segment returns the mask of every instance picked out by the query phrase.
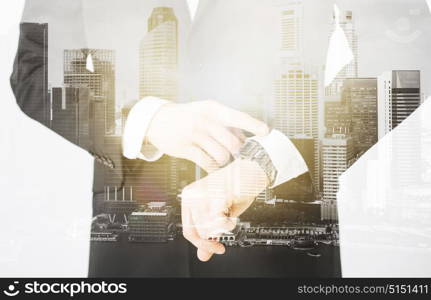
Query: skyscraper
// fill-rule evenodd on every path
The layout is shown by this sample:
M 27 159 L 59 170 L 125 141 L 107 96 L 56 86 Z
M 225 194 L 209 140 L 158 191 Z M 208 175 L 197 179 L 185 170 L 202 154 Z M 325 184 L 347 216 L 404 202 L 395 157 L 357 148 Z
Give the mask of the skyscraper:
M 421 78 L 419 70 L 398 70 L 394 71 L 385 72 L 378 77 L 378 135 L 379 139 L 383 137 L 388 133 L 395 128 L 419 107 L 421 103 L 421 86 L 420 82 Z
M 177 80 L 178 56 L 178 22 L 176 17 L 172 8 L 166 7 L 158 7 L 153 9 L 152 13 L 148 21 L 148 31 L 140 46 L 140 68 L 139 79 L 140 97 L 141 99 L 147 96 L 155 96 L 169 100 L 176 100 L 178 91 Z
M 281 14 L 281 50 L 284 57 L 299 57 L 302 51 L 303 31 L 303 5 L 302 0 L 295 0 L 293 1 L 284 2 L 280 4 Z
M 421 105 L 421 75 L 419 70 L 397 70 L 383 73 L 378 79 L 378 138 L 382 138 L 388 133 L 396 128 L 414 112 Z M 421 137 L 416 133 L 420 132 L 420 124 L 419 117 L 411 121 L 408 127 L 404 126 L 400 126 L 395 136 L 390 136 L 390 147 L 385 155 L 391 159 L 391 164 L 392 186 L 399 188 L 411 186 L 418 183 L 420 179 L 420 175 L 418 161 L 417 157 L 421 156 Z
M 318 125 L 318 104 L 319 98 L 318 81 L 317 76 L 307 73 L 302 64 L 290 64 L 286 70 L 280 73 L 274 83 L 274 122 L 275 128 L 281 131 L 290 138 L 294 138 L 298 136 L 313 138 L 315 142 L 315 164 L 313 177 L 313 181 L 316 191 L 320 191 L 320 173 L 319 144 L 318 140 L 319 136 Z
M 85 148 L 88 148 L 91 138 L 90 117 L 91 95 L 89 89 L 85 87 L 78 88 L 66 87 L 53 87 L 51 93 L 52 97 L 51 101 L 52 107 L 51 128 L 59 134 L 68 140 Z
M 340 71 L 337 76 L 329 86 L 325 90 L 325 96 L 331 96 L 340 94 L 343 84 L 344 80 L 347 78 L 354 78 L 358 77 L 358 38 L 355 25 L 352 11 L 343 11 L 340 15 L 340 19 L 339 21 L 340 25 L 343 30 L 348 42 L 349 46 L 353 53 L 353 60 Z M 333 17 L 333 24 L 335 27 L 335 14 Z M 332 31 L 330 35 L 332 35 Z
M 139 56 L 140 60 L 139 85 L 141 99 L 147 96 L 154 96 L 173 101 L 177 100 L 178 92 L 178 80 L 177 76 L 178 66 L 178 21 L 175 15 L 173 8 L 167 7 L 155 7 L 148 20 L 148 31 L 141 43 Z M 157 179 L 158 184 L 171 199 L 175 198 L 180 185 L 180 181 L 178 177 L 178 169 L 181 162 L 174 158 L 165 158 L 157 162 L 161 165 L 155 171 L 157 173 L 152 180 Z
M 39 82 L 29 94 L 27 89 L 16 89 L 16 96 L 18 103 L 24 110 L 32 113 L 32 117 L 43 124 L 49 125 L 50 117 L 50 105 L 48 91 L 48 24 L 30 23 L 20 23 L 20 46 L 16 55 L 14 72 L 11 77 L 12 83 L 21 81 L 25 82 L 29 78 L 21 78 L 22 74 L 27 74 L 31 72 L 32 78 L 36 78 Z M 33 63 L 29 64 L 23 59 L 28 59 L 30 55 Z M 43 67 L 28 70 L 28 68 L 37 65 Z
M 95 99 L 102 99 L 105 103 L 105 107 L 106 111 L 104 112 L 106 123 L 105 127 L 107 133 L 113 133 L 115 129 L 115 54 L 113 50 L 97 49 L 78 49 L 74 50 L 64 50 L 64 84 L 73 87 L 80 87 L 84 86 L 90 89 Z M 88 69 L 87 60 L 91 60 L 94 70 Z
M 303 48 L 304 32 L 303 27 L 304 9 L 302 0 L 291 0 L 287 1 L 276 1 L 276 5 L 280 12 L 280 39 L 281 43 L 280 48 L 280 63 L 281 69 L 274 82 L 273 89 L 273 95 L 274 99 L 273 108 L 273 117 L 274 127 L 282 132 L 292 139 L 312 140 L 314 147 L 312 152 L 314 155 L 314 166 L 310 169 L 314 188 L 316 192 L 320 192 L 320 149 L 318 124 L 319 122 L 319 82 L 317 73 L 306 71 L 303 60 Z
M 352 165 L 354 157 L 353 141 L 351 137 L 343 134 L 335 134 L 328 138 L 324 138 L 322 142 L 323 181 L 323 200 L 321 216 L 323 220 L 338 220 L 337 211 L 337 194 L 339 187 L 339 176 Z
M 352 129 L 352 109 L 350 103 L 346 102 L 345 96 L 341 99 L 338 98 L 334 99 L 328 100 L 324 103 L 324 122 L 326 131 L 325 136 L 329 137 L 335 134 L 347 134 L 351 133 Z
M 377 118 L 377 78 L 353 78 L 351 79 L 346 79 L 343 86 L 342 95 L 343 102 L 350 106 L 352 125 L 351 132 L 355 147 L 355 152 L 360 154 L 365 152 L 375 144 L 376 144 L 378 139 Z
M 281 73 L 275 81 L 274 91 L 275 93 L 275 127 L 288 136 L 293 137 L 297 135 L 304 135 L 312 137 L 317 137 L 318 131 L 318 121 L 317 117 L 319 93 L 318 92 L 318 81 L 316 76 L 306 73 L 304 69 L 300 64 Z

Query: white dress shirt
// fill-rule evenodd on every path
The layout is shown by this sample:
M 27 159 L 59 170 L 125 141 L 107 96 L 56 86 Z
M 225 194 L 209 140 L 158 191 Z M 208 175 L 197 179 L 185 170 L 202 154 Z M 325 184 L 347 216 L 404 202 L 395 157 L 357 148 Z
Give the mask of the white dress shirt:
M 163 153 L 150 144 L 144 143 L 146 135 L 152 120 L 155 115 L 163 105 L 169 102 L 169 101 L 155 97 L 145 97 L 132 107 L 127 119 L 124 130 L 123 139 L 123 155 L 130 159 L 141 159 L 146 161 L 153 162 L 161 158 Z M 257 137 L 251 138 L 258 142 L 264 147 L 271 159 L 277 171 L 277 176 L 272 187 L 277 186 L 294 178 L 308 171 L 307 165 L 299 152 L 287 136 L 276 130 L 272 130 L 270 134 L 264 137 Z M 187 0 L 190 12 L 191 19 L 193 20 L 199 4 L 199 0 Z

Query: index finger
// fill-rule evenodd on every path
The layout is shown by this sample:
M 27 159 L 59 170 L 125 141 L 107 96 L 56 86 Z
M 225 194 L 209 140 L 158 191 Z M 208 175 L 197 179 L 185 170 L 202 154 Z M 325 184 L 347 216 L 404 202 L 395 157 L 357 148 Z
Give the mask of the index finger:
M 258 136 L 264 136 L 269 134 L 269 129 L 267 125 L 263 122 L 252 117 L 246 113 L 242 112 L 236 110 L 222 105 L 218 105 L 219 107 L 216 118 L 227 127 L 231 127 L 245 130 L 254 134 Z
M 213 253 L 219 254 L 223 254 L 225 252 L 225 248 L 222 244 L 215 241 L 211 241 L 203 239 L 199 236 L 193 222 L 191 215 L 190 209 L 187 205 L 182 205 L 181 212 L 183 230 L 183 234 L 186 239 L 190 242 L 197 248 L 199 249 L 202 255 L 198 255 L 198 258 L 204 261 L 209 260 Z

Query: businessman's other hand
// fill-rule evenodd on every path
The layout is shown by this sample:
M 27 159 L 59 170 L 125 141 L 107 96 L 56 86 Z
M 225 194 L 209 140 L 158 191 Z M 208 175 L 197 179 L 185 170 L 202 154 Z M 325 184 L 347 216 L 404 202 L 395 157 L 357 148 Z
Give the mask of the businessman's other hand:
M 238 217 L 252 204 L 258 194 L 265 189 L 268 183 L 267 177 L 265 173 L 257 163 L 247 160 L 237 160 L 227 166 L 212 173 L 206 177 L 189 185 L 183 189 L 182 196 L 182 215 L 183 235 L 188 240 L 197 248 L 197 256 L 202 261 L 207 261 L 211 258 L 213 254 L 223 254 L 225 250 L 224 246 L 220 243 L 208 238 L 215 237 L 219 237 L 222 233 L 230 231 L 234 229 L 236 225 Z
M 259 136 L 264 136 L 270 132 L 266 124 L 253 118 L 247 114 L 235 110 L 213 101 L 201 101 L 182 104 L 169 103 L 162 106 L 155 116 L 151 123 L 147 133 L 147 137 L 148 141 L 162 152 L 168 155 L 192 161 L 207 171 L 212 171 L 225 165 L 230 159 L 231 155 L 237 153 L 244 139 L 244 136 L 241 130 L 245 130 Z

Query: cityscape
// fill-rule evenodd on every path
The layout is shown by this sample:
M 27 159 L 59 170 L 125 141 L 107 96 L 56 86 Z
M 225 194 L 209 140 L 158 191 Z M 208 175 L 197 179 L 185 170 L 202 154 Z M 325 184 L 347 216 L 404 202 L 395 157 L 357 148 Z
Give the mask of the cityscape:
M 323 84 L 324 66 L 309 66 L 303 59 L 303 3 L 297 0 L 278 7 L 280 20 L 280 42 L 279 72 L 274 80 L 270 108 L 263 107 L 250 114 L 263 120 L 273 120 L 273 126 L 290 138 L 304 157 L 310 172 L 274 189 L 267 189 L 259 195 L 251 208 L 244 214 L 235 230 L 217 239 L 229 246 L 250 247 L 255 245 L 284 246 L 307 251 L 310 256 L 320 256 L 313 249 L 320 243 L 337 246 L 339 238 L 337 204 L 338 178 L 380 139 L 394 129 L 417 109 L 424 100 L 421 84 L 421 70 L 413 69 L 386 71 L 373 77 L 358 77 L 361 64 L 359 49 L 360 41 L 356 28 L 357 19 L 354 11 L 344 10 L 337 21 L 333 16 L 333 25 L 338 21 L 344 32 L 354 57 L 339 73 L 328 87 Z M 129 103 L 119 109 L 116 97 L 116 51 L 108 49 L 63 49 L 63 86 L 52 86 L 48 81 L 48 23 L 21 23 L 21 31 L 34 37 L 43 47 L 39 57 L 44 61 L 45 93 L 46 97 L 40 120 L 63 137 L 85 149 L 98 149 L 90 152 L 95 158 L 95 184 L 93 220 L 91 238 L 92 242 L 138 242 L 154 243 L 167 242 L 181 237 L 180 198 L 181 191 L 186 185 L 201 177 L 204 172 L 188 161 L 167 157 L 152 163 L 126 160 L 121 154 L 121 137 L 127 115 L 134 103 Z M 179 24 L 174 9 L 169 7 L 155 7 L 148 19 L 148 32 L 141 40 L 139 54 L 139 97 L 154 96 L 173 101 L 178 101 L 179 44 L 183 42 L 179 39 L 178 30 Z M 417 181 L 416 174 L 405 174 L 398 184 L 407 185 Z M 409 153 L 405 153 L 401 161 L 404 167 L 409 164 Z

